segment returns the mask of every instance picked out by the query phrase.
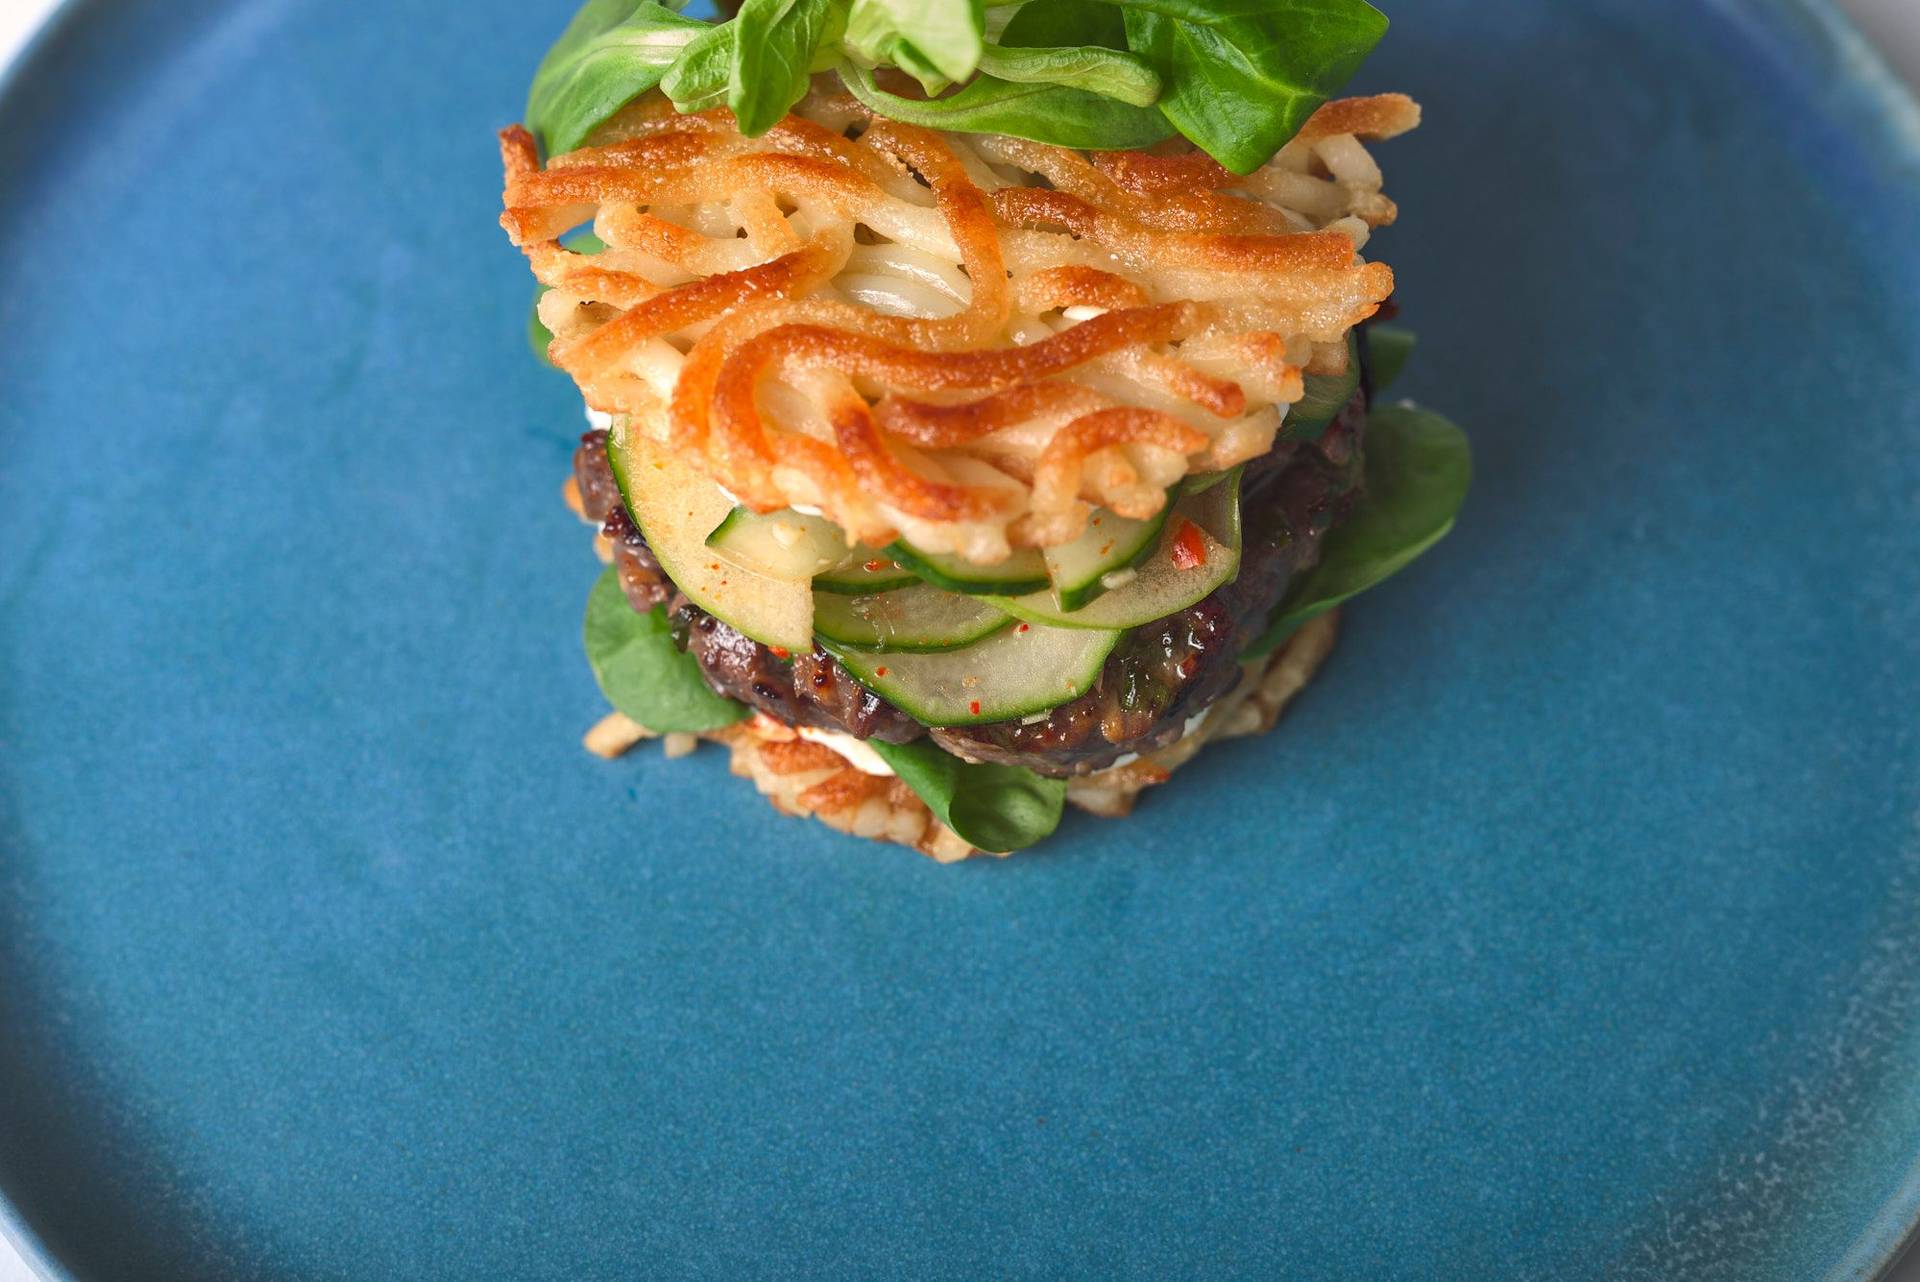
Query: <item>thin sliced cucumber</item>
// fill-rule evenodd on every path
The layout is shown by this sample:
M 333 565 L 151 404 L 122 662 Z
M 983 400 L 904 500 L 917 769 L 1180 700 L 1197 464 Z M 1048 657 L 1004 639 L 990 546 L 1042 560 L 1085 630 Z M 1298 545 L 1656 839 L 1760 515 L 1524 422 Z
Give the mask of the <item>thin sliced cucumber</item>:
M 934 653 L 880 654 L 822 642 L 859 682 L 928 726 L 966 725 L 1013 719 L 1044 711 L 1079 696 L 1092 686 L 1121 632 L 1027 626 L 1006 628 L 962 649 Z
M 1347 371 L 1340 375 L 1307 375 L 1304 380 L 1305 392 L 1301 400 L 1293 404 L 1288 411 L 1281 434 L 1283 440 L 1316 440 L 1352 398 L 1359 385 L 1360 367 L 1356 340 L 1349 333 Z
M 706 537 L 735 506 L 717 485 L 622 418 L 608 437 L 608 457 L 628 510 L 667 576 L 697 605 L 755 641 L 804 653 L 813 647 L 813 594 L 808 582 L 776 579 L 736 566 L 706 547 Z
M 815 599 L 814 629 L 817 636 L 846 645 L 874 651 L 929 652 L 959 648 L 989 635 L 1010 623 L 1009 616 L 976 598 L 917 583 L 912 586 L 875 595 L 857 596 L 821 593 Z
M 821 517 L 788 510 L 760 514 L 736 505 L 706 539 L 706 545 L 735 564 L 773 578 L 806 581 L 846 560 L 850 548 L 840 527 Z
M 1226 482 L 1182 499 L 1174 508 L 1159 544 L 1128 581 L 1118 584 L 1076 611 L 1063 611 L 1050 592 L 1038 592 L 1014 598 L 990 597 L 992 605 L 1020 618 L 1057 627 L 1096 629 L 1124 629 L 1153 622 L 1194 604 L 1236 576 L 1242 554 L 1237 470 Z M 1199 539 L 1199 563 L 1190 563 L 1188 551 L 1180 548 L 1183 527 L 1192 524 Z
M 1062 611 L 1078 610 L 1106 590 L 1102 580 L 1151 556 L 1174 500 L 1171 494 L 1158 515 L 1146 520 L 1129 519 L 1102 508 L 1094 510 L 1082 535 L 1070 542 L 1041 551 L 1055 600 Z
M 954 555 L 923 552 L 901 542 L 894 542 L 885 553 L 925 581 L 948 591 L 979 595 L 986 594 L 1019 595 L 1044 588 L 1048 582 L 1046 563 L 1035 549 L 1017 549 L 1004 561 L 991 565 L 980 565 Z
M 815 576 L 813 586 L 816 591 L 841 594 L 866 595 L 887 591 L 921 582 L 918 575 L 894 562 L 890 553 L 857 545 L 842 563 Z

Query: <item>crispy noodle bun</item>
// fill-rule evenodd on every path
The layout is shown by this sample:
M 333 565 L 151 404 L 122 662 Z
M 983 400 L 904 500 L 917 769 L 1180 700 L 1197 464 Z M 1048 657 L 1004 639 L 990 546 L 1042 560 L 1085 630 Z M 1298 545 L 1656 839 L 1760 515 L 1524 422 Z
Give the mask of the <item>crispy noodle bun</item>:
M 829 747 L 799 738 L 793 730 L 761 714 L 749 720 L 706 735 L 668 735 L 663 738 L 668 756 L 686 755 L 702 737 L 728 746 L 733 773 L 749 779 L 776 808 L 787 815 L 812 816 L 843 833 L 906 845 L 941 862 L 955 862 L 981 852 L 936 821 L 924 803 L 899 779 L 862 773 Z M 1243 666 L 1242 679 L 1193 732 L 1158 752 L 1068 783 L 1068 801 L 1105 818 L 1127 816 L 1141 790 L 1165 782 L 1211 741 L 1264 733 L 1272 729 L 1288 702 L 1309 682 L 1332 649 L 1339 628 L 1336 611 L 1308 621 L 1275 653 Z M 603 756 L 617 756 L 653 734 L 616 711 L 587 732 L 586 747 Z
M 1396 215 L 1362 139 L 1390 138 L 1418 124 L 1418 107 L 1399 94 L 1327 103 L 1262 170 L 1238 178 L 1198 151 L 1082 153 L 1009 138 L 934 132 L 871 116 L 847 94 L 818 90 L 764 137 L 745 139 L 724 110 L 680 116 L 656 93 L 641 98 L 602 128 L 592 145 L 541 164 L 532 136 L 518 127 L 503 132 L 505 228 L 546 287 L 539 314 L 554 335 L 548 356 L 576 381 L 590 409 L 631 416 L 756 511 L 810 505 L 872 547 L 903 536 L 920 549 L 994 563 L 1015 547 L 1059 545 L 1080 533 L 1094 504 L 1137 519 L 1155 514 L 1182 475 L 1223 469 L 1267 452 L 1306 372 L 1342 372 L 1349 328 L 1372 315 L 1394 286 L 1390 268 L 1359 257 L 1371 231 Z M 557 238 L 589 220 L 607 249 L 591 256 L 567 251 Z

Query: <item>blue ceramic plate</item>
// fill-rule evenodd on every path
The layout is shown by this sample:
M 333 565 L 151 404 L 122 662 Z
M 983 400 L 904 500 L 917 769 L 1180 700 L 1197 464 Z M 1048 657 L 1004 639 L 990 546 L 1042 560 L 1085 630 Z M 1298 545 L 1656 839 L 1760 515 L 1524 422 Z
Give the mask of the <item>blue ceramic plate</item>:
M 1823 10 L 1788 4 L 1406 0 L 1362 87 L 1410 89 L 1429 107 L 1423 133 L 1382 152 L 1405 218 L 1381 243 L 1424 347 L 1407 386 L 1473 429 L 1480 479 L 1458 531 L 1430 560 L 1351 609 L 1341 650 L 1277 735 L 1212 752 L 1125 824 L 1075 818 L 1043 853 L 951 868 L 775 815 L 719 759 L 594 761 L 577 744 L 602 707 L 578 650 L 577 618 L 595 566 L 557 493 L 579 422 L 575 394 L 525 353 L 526 272 L 497 229 L 494 138 L 571 1 L 123 0 L 72 5 L 10 81 L 0 109 L 0 1169 L 12 1230 L 58 1279 L 746 1277 L 1864 1278 L 1888 1260 L 1920 1202 L 1920 236 L 1920 116 Z

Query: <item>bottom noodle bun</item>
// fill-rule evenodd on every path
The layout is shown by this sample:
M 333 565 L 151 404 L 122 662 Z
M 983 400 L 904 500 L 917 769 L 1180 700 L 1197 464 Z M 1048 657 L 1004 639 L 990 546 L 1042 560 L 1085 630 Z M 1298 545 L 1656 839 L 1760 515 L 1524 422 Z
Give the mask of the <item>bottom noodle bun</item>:
M 841 833 L 906 845 L 941 862 L 953 862 L 981 852 L 940 823 L 916 794 L 900 779 L 863 772 L 829 747 L 800 737 L 793 729 L 763 714 L 699 737 L 727 746 L 734 774 L 750 779 L 775 808 L 788 815 L 815 817 Z M 1273 728 L 1289 701 L 1307 685 L 1331 651 L 1338 634 L 1338 611 L 1309 620 L 1273 653 L 1242 665 L 1242 677 L 1231 691 L 1211 705 L 1199 726 L 1172 744 L 1124 764 L 1069 780 L 1066 799 L 1093 814 L 1115 818 L 1129 815 L 1140 791 L 1166 781 L 1211 741 L 1263 733 Z M 615 712 L 587 732 L 586 746 L 601 756 L 615 756 L 654 734 Z M 669 757 L 690 752 L 696 736 L 666 735 L 663 740 Z

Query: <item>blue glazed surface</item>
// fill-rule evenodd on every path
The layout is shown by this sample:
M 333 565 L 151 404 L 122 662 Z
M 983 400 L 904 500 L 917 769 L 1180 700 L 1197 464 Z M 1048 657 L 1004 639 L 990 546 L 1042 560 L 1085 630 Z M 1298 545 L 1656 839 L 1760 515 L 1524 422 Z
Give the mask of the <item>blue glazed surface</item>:
M 577 743 L 601 707 L 577 648 L 577 615 L 595 567 L 556 494 L 578 423 L 573 393 L 524 352 L 525 273 L 493 223 L 499 183 L 490 130 L 516 116 L 530 65 L 569 6 L 400 0 L 368 12 L 315 1 L 132 0 L 75 8 L 0 99 L 0 1127 L 0 1190 L 53 1271 L 82 1278 L 1263 1276 L 1811 1279 L 1872 1274 L 1920 1198 L 1920 497 L 1920 182 L 1912 110 L 1863 80 L 1818 13 L 1783 4 L 1405 0 L 1361 88 L 1408 88 L 1429 107 L 1423 134 L 1380 149 L 1405 221 L 1380 239 L 1423 347 L 1405 386 L 1474 431 L 1479 482 L 1458 530 L 1428 561 L 1350 609 L 1342 648 L 1278 735 L 1213 751 L 1124 825 L 1077 818 L 1040 854 L 949 869 L 774 815 L 715 756 L 597 763 Z

